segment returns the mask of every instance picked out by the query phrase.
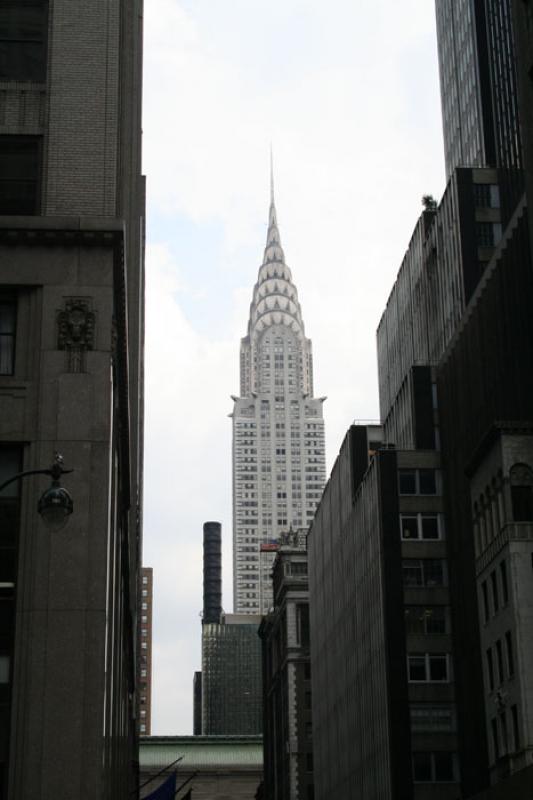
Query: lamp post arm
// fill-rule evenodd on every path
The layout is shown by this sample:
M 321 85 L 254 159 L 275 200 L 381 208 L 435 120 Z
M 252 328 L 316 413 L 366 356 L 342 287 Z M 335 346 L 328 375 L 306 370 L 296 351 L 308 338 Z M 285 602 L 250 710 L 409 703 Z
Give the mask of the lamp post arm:
M 22 479 L 28 476 L 40 474 L 50 476 L 57 480 L 57 471 L 50 469 L 31 470 L 25 471 L 18 473 L 0 485 L 0 492 L 9 485 L 14 482 Z M 73 470 L 64 470 L 62 468 L 60 474 L 67 474 L 73 472 Z

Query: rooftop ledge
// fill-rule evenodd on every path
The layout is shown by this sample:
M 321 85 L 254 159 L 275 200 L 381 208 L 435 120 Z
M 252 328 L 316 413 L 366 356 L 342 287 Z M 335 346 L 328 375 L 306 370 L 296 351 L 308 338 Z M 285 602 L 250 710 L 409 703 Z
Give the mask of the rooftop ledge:
M 25 244 L 50 245 L 73 245 L 82 244 L 87 245 L 112 246 L 123 239 L 125 225 L 124 220 L 116 217 L 48 216 L 0 216 L 0 242 L 9 245 Z

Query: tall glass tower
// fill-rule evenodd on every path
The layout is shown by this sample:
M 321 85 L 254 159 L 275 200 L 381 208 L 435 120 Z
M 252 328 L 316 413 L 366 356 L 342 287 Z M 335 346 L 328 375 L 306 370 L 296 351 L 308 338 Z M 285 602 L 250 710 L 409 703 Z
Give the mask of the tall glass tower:
M 325 398 L 313 398 L 312 342 L 306 337 L 297 292 L 281 246 L 274 201 L 273 182 L 271 182 L 271 198 L 266 246 L 251 304 L 247 335 L 240 342 L 240 397 L 233 397 L 233 541 L 234 609 L 236 613 L 265 613 L 272 605 L 271 567 L 277 538 L 289 530 L 306 529 L 312 519 L 325 483 L 325 449 L 322 405 Z

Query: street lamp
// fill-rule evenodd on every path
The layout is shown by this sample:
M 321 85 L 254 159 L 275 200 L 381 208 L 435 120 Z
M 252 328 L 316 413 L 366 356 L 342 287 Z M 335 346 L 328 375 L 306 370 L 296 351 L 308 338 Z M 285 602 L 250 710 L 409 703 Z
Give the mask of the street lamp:
M 52 480 L 51 486 L 45 490 L 39 500 L 37 509 L 47 527 L 52 530 L 61 530 L 67 522 L 68 517 L 73 511 L 73 501 L 68 491 L 59 484 L 61 475 L 73 472 L 73 470 L 64 470 L 63 465 L 63 457 L 57 452 L 51 467 L 47 469 L 25 471 L 18 473 L 0 485 L 0 492 L 13 482 L 20 480 L 28 476 L 40 474 L 51 476 Z

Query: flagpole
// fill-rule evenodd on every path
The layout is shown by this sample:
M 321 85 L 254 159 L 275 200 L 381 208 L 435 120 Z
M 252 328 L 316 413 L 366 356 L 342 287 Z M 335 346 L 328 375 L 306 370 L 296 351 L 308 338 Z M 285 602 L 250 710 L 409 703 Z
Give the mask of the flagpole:
M 150 778 L 138 787 L 138 791 L 139 791 L 172 767 L 177 764 L 182 760 L 183 760 L 184 756 L 179 756 L 176 760 L 172 762 L 161 770 L 155 775 Z
M 196 771 L 179 786 L 174 796 L 176 798 L 181 789 L 185 787 L 189 782 L 195 778 L 198 773 L 198 771 Z

